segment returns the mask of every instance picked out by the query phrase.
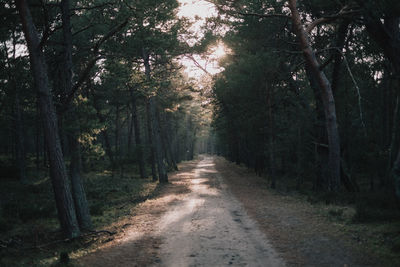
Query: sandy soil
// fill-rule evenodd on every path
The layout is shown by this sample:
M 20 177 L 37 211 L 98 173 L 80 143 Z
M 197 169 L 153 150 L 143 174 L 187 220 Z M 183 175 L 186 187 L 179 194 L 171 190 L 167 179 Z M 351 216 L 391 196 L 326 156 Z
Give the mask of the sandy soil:
M 321 215 L 314 206 L 304 201 L 300 201 L 294 197 L 268 190 L 268 182 L 263 178 L 257 176 L 246 168 L 238 166 L 219 157 L 214 158 L 216 165 L 216 170 L 223 176 L 231 191 L 243 205 L 248 213 L 257 223 L 279 253 L 285 260 L 287 266 L 383 266 L 376 258 L 364 251 L 364 247 L 343 231 L 343 225 L 328 220 L 325 216 Z
M 196 165 L 194 173 L 190 180 L 190 187 L 191 193 L 181 202 L 177 203 L 175 207 L 164 215 L 158 225 L 158 232 L 164 242 L 160 247 L 161 265 L 166 266 L 278 266 L 284 266 L 282 261 L 252 219 L 248 217 L 242 206 L 229 192 L 220 175 L 215 169 L 214 158 L 206 157 Z
M 199 160 L 184 163 L 180 165 L 180 171 L 170 175 L 170 183 L 162 188 L 158 196 L 141 204 L 133 210 L 131 216 L 120 222 L 118 229 L 123 229 L 111 240 L 107 240 L 98 250 L 75 261 L 78 265 L 85 266 L 241 266 L 357 266 L 379 265 L 348 244 L 347 239 L 337 226 L 328 223 L 314 212 L 308 204 L 296 202 L 291 198 L 268 191 L 264 179 L 257 177 L 246 169 L 237 166 L 219 157 L 200 157 Z

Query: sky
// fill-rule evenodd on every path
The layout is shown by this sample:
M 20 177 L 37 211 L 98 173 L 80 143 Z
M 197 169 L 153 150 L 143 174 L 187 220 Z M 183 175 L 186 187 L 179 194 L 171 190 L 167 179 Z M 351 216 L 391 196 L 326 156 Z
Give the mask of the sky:
M 183 17 L 187 17 L 193 19 L 199 17 L 192 27 L 192 30 L 196 32 L 200 32 L 201 25 L 204 25 L 206 18 L 211 17 L 217 14 L 215 7 L 210 3 L 206 1 L 200 0 L 177 0 L 180 2 L 180 6 L 178 16 Z M 210 48 L 212 53 L 210 57 L 206 60 L 197 55 L 194 55 L 195 60 L 210 74 L 215 74 L 223 70 L 218 65 L 218 59 L 224 55 L 226 50 L 225 46 L 221 42 L 215 47 Z M 198 78 L 205 74 L 205 72 L 199 68 L 193 60 L 186 58 L 181 59 L 181 63 L 186 67 L 186 71 L 190 77 L 194 78 Z

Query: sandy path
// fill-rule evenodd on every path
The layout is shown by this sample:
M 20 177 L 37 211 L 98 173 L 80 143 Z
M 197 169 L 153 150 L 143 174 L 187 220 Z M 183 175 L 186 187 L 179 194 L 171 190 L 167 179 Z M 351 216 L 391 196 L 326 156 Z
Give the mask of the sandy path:
M 197 164 L 194 172 L 194 176 L 190 181 L 189 187 L 192 191 L 163 216 L 157 226 L 158 232 L 163 242 L 160 248 L 160 261 L 155 265 L 171 266 L 284 266 L 282 261 L 253 221 L 247 215 L 240 203 L 228 192 L 220 174 L 215 169 L 214 158 L 206 157 Z
M 119 221 L 108 229 L 118 233 L 112 240 L 106 239 L 97 242 L 92 252 L 75 260 L 74 263 L 81 266 L 110 266 L 114 267 L 141 266 L 284 266 L 383 266 L 372 254 L 365 251 L 364 246 L 345 231 L 340 223 L 331 222 L 326 218 L 312 205 L 304 201 L 268 189 L 268 181 L 255 175 L 249 170 L 231 163 L 220 157 L 200 156 L 200 159 L 181 163 L 179 172 L 170 173 L 170 183 L 163 185 L 155 196 L 133 208 L 129 216 Z
M 123 266 L 229 266 L 284 266 L 283 260 L 279 258 L 264 235 L 246 213 L 240 202 L 231 194 L 220 173 L 215 170 L 215 157 L 202 157 L 198 160 L 180 163 L 180 171 L 170 174 L 170 183 L 162 187 L 157 197 L 148 200 L 134 209 L 131 216 L 119 222 L 115 227 L 109 230 L 118 232 L 117 236 L 111 241 L 107 240 L 94 251 L 74 261 L 77 266 L 110 266 L 114 267 Z

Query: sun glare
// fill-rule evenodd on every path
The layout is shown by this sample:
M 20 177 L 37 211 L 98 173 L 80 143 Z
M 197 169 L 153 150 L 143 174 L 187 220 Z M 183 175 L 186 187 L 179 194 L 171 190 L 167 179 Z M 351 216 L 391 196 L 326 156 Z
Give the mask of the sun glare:
M 216 14 L 216 10 L 214 6 L 210 3 L 206 1 L 198 0 L 179 0 L 180 4 L 178 15 L 181 16 L 192 18 L 196 17 L 196 16 L 202 19 L 204 19 L 212 16 Z
M 193 24 L 190 29 L 195 35 L 190 39 L 185 40 L 188 44 L 192 45 L 203 37 L 202 28 L 205 23 L 207 18 L 212 17 L 217 15 L 217 10 L 213 4 L 204 0 L 178 0 L 180 4 L 178 16 L 188 18 L 192 20 Z M 226 55 L 227 51 L 226 46 L 221 42 L 219 42 L 215 45 L 210 47 L 208 50 L 207 56 L 203 57 L 199 55 L 194 55 L 190 58 L 182 58 L 181 62 L 186 68 L 186 73 L 191 77 L 198 78 L 206 73 L 213 75 L 222 71 L 222 69 L 218 63 L 219 59 Z
M 210 49 L 211 50 L 211 54 L 214 58 L 218 60 L 219 59 L 223 57 L 227 54 L 227 48 L 224 43 L 220 42 L 218 44 Z

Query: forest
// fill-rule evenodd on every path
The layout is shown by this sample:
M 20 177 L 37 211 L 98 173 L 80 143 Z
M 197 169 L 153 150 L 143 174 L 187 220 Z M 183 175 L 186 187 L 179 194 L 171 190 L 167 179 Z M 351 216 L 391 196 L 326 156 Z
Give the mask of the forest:
M 195 160 L 200 153 L 219 156 L 249 169 L 266 181 L 268 189 L 285 194 L 300 194 L 310 202 L 353 206 L 355 211 L 350 223 L 391 224 L 388 233 L 391 253 L 400 253 L 400 106 L 400 2 L 396 0 L 334 0 L 206 0 L 213 12 L 203 18 L 180 16 L 179 9 L 188 1 L 166 0 L 1 0 L 0 9 L 0 254 L 11 258 L 2 262 L 6 266 L 15 260 L 21 249 L 32 251 L 55 240 L 74 240 L 92 235 L 106 234 L 103 229 L 131 207 L 152 197 L 169 182 L 169 174 L 178 171 L 178 163 Z M 206 64 L 213 60 L 219 71 L 208 71 Z M 196 77 L 188 69 L 187 63 L 197 66 Z M 218 47 L 224 50 L 219 56 L 214 55 Z

